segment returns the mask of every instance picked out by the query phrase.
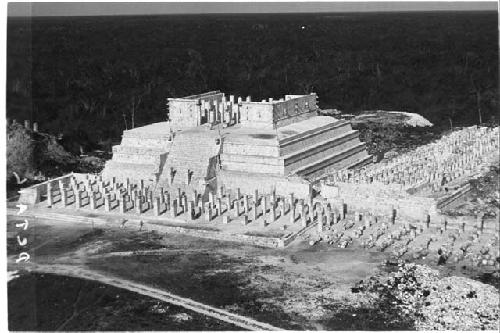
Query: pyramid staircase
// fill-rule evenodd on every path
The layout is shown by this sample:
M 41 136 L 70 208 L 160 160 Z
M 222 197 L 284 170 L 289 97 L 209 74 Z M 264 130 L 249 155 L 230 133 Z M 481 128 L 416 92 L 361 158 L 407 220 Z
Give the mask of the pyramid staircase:
M 216 169 L 220 151 L 222 144 L 218 132 L 203 128 L 194 130 L 188 130 L 176 133 L 171 148 L 156 186 L 157 193 L 160 188 L 176 191 L 177 187 L 187 194 L 192 193 L 195 189 L 201 194 L 205 189 L 205 184 L 210 180 L 216 178 Z

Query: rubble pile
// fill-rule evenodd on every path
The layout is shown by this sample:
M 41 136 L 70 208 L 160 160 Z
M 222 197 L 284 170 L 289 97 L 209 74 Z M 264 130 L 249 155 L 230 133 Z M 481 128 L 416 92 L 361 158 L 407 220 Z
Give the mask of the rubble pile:
M 498 290 L 493 286 L 462 277 L 442 277 L 437 270 L 431 269 L 425 266 L 407 263 L 400 263 L 397 272 L 391 274 L 389 278 L 384 281 L 380 278 L 372 278 L 366 282 L 360 281 L 352 291 L 376 292 L 384 299 L 390 302 L 406 316 L 413 318 L 417 330 L 495 330 L 499 328 L 500 312 Z

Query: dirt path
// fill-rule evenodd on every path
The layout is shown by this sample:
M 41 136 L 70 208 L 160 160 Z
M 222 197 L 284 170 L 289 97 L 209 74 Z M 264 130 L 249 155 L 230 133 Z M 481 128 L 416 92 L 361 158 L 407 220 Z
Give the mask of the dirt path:
M 84 268 L 66 265 L 52 265 L 30 264 L 25 266 L 26 270 L 31 272 L 48 273 L 86 279 L 95 281 L 134 292 L 176 305 L 181 306 L 185 308 L 205 315 L 222 321 L 236 325 L 247 330 L 270 331 L 283 330 L 268 324 L 259 322 L 253 319 L 239 315 L 194 301 L 190 299 L 178 296 L 157 288 L 147 286 L 117 277 L 108 276 Z

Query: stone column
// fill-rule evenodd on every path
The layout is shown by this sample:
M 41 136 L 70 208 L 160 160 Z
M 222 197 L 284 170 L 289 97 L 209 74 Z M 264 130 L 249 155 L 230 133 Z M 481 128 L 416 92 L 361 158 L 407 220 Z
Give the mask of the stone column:
M 258 213 L 257 208 L 258 210 L 258 204 L 256 200 L 254 200 L 253 203 L 252 212 L 253 210 L 253 221 L 256 221 L 258 217 Z
M 248 214 L 249 210 L 249 206 L 248 195 L 245 194 L 243 198 L 244 198 L 244 202 L 243 200 L 244 206 L 244 210 L 245 214 Z
M 247 225 L 249 221 L 248 218 L 248 216 L 246 215 L 244 215 L 242 220 L 242 224 L 245 225 Z
M 290 223 L 294 224 L 296 219 L 295 212 L 295 208 L 292 204 L 290 207 L 289 217 L 290 215 Z
M 270 214 L 271 216 L 270 221 L 271 223 L 276 221 L 276 209 L 274 203 L 272 203 L 270 209 Z
M 61 198 L 62 206 L 65 207 L 69 204 L 68 203 L 67 191 L 64 187 L 61 191 Z
M 165 209 L 166 211 L 170 210 L 171 202 L 171 198 L 169 192 L 166 192 L 165 197 Z
M 318 230 L 317 228 L 318 233 L 322 233 L 323 231 L 323 216 L 322 214 L 318 214 L 318 219 L 317 226 Z
M 208 194 L 209 198 L 209 203 L 213 206 L 215 202 L 214 194 L 211 190 Z
M 194 220 L 194 201 L 189 201 L 187 207 L 187 216 L 190 221 Z
M 222 214 L 222 200 L 219 196 L 219 198 L 217 198 L 217 202 L 216 209 L 217 216 L 221 216 Z
M 126 196 L 124 194 L 119 201 L 118 204 L 120 213 L 122 214 L 126 213 L 126 199 L 125 201 Z
M 110 195 L 108 194 L 104 196 L 104 206 L 105 212 L 110 212 L 111 209 L 110 204 Z
M 302 227 L 307 227 L 307 222 L 306 209 L 306 205 L 302 205 L 301 215 L 301 219 Z
M 391 206 L 391 223 L 394 224 L 396 223 L 396 219 L 397 211 L 394 207 L 395 206 Z
M 137 214 L 141 214 L 142 212 L 142 202 L 140 198 L 138 197 L 136 197 L 135 204 L 134 203 L 135 210 Z
M 209 206 L 207 207 L 206 207 L 204 212 L 205 216 L 205 221 L 206 219 L 209 223 L 212 219 L 212 209 L 209 204 Z
M 280 218 L 284 216 L 285 216 L 285 204 L 284 200 L 280 200 L 279 202 L 278 200 L 278 207 L 277 207 L 279 210 L 280 214 Z M 277 216 L 276 218 L 278 218 Z
M 341 219 L 345 219 L 346 218 L 347 210 L 347 204 L 346 206 L 345 202 L 343 198 L 341 201 L 341 208 L 340 213 Z
M 329 228 L 332 224 L 332 211 L 331 213 L 330 209 L 326 209 L 326 223 Z
M 154 214 L 155 216 L 159 216 L 160 214 L 160 199 L 159 197 L 155 197 L 154 200 L 153 208 L 154 210 Z
M 171 217 L 176 217 L 177 215 L 177 199 L 173 199 L 172 204 L 171 211 L 170 209 L 171 215 Z
M 230 198 L 229 195 L 225 197 L 226 213 L 229 213 L 231 208 L 230 202 Z
M 94 192 L 90 191 L 92 192 L 89 192 L 89 199 L 90 209 L 95 210 L 96 208 L 96 203 L 95 196 Z
M 198 207 L 198 194 L 196 190 L 194 190 L 193 199 L 195 208 L 197 205 Z
M 79 190 L 76 190 L 76 192 L 74 192 L 75 202 L 75 209 L 80 209 L 81 207 L 81 194 Z
M 240 213 L 240 201 L 238 200 L 237 199 L 234 203 L 234 211 L 233 209 L 234 216 L 235 218 L 239 217 Z
M 185 194 L 183 197 L 183 211 L 186 212 L 188 208 L 188 202 L 187 197 Z
M 241 191 L 239 187 L 238 187 L 236 191 L 236 200 L 239 200 L 241 197 Z

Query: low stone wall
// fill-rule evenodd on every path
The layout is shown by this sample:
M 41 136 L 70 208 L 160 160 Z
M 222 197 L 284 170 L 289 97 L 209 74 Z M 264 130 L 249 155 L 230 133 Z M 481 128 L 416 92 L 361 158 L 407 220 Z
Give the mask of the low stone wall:
M 234 189 L 239 188 L 243 194 L 253 194 L 256 189 L 261 193 L 270 193 L 273 187 L 276 189 L 276 194 L 286 196 L 293 192 L 298 199 L 307 199 L 311 193 L 312 189 L 311 183 L 297 177 L 288 178 L 278 177 L 274 177 L 270 175 L 254 174 L 225 171 L 223 170 L 218 173 L 218 184 L 230 189 Z
M 19 191 L 20 195 L 18 202 L 21 204 L 32 206 L 40 202 L 42 196 L 47 196 L 47 184 L 49 183 L 53 184 L 54 183 L 58 184 L 60 180 L 64 185 L 69 184 L 71 177 L 75 177 L 78 180 L 83 180 L 86 174 L 76 173 L 72 173 L 56 178 L 50 179 L 44 182 L 31 186 L 27 188 L 24 188 Z
M 320 188 L 321 192 L 321 196 L 339 205 L 342 202 L 347 205 L 349 210 L 368 211 L 374 213 L 385 215 L 389 215 L 392 209 L 396 209 L 398 216 L 411 219 L 422 220 L 429 214 L 433 215 L 437 214 L 437 203 L 435 199 L 431 198 L 412 196 L 405 193 L 398 184 L 375 186 L 372 184 L 343 184 L 329 185 L 322 183 Z

